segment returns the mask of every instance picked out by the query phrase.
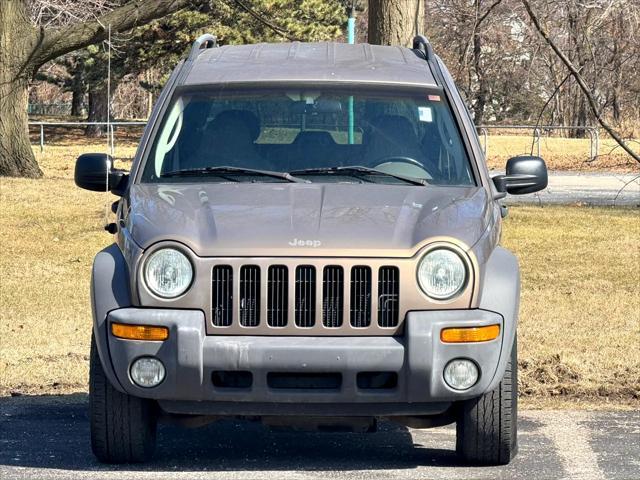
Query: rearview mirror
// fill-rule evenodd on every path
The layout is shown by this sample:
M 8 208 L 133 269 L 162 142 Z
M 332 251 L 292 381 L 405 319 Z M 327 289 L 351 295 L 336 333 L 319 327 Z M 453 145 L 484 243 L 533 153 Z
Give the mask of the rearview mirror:
M 77 160 L 75 167 L 74 179 L 77 186 L 86 190 L 103 192 L 110 191 L 116 195 L 121 196 L 124 194 L 128 183 L 128 175 L 124 170 L 113 169 L 113 158 L 109 155 L 101 153 L 91 153 L 80 155 Z
M 341 113 L 342 109 L 342 105 L 339 100 L 323 99 L 318 99 L 313 103 L 307 103 L 304 101 L 296 101 L 291 106 L 291 113 L 296 114 L 322 114 Z
M 502 194 L 498 196 L 503 198 L 506 193 L 517 195 L 532 193 L 539 191 L 547 187 L 548 181 L 548 175 L 546 165 L 542 157 L 523 155 L 510 158 L 507 162 L 505 175 L 498 175 L 492 178 L 497 191 Z

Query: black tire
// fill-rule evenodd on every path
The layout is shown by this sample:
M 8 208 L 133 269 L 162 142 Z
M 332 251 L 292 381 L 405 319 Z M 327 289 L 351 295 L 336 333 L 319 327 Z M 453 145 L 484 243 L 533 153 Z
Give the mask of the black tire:
M 477 398 L 462 402 L 457 422 L 457 434 L 456 451 L 466 461 L 474 464 L 485 465 L 506 465 L 516 456 L 518 447 L 517 436 L 517 341 L 514 341 L 511 356 L 502 379 L 497 388 Z
M 95 340 L 92 335 L 90 358 L 90 387 L 89 400 L 91 441 L 92 451 L 99 461 L 105 463 L 134 463 L 146 461 L 151 457 L 155 449 L 157 422 L 157 408 L 155 402 L 121 393 L 112 386 L 104 373 L 96 347 Z

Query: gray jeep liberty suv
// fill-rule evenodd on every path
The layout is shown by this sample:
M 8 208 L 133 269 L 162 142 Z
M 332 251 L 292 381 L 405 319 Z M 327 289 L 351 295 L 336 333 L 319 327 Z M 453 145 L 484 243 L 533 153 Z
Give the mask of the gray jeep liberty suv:
M 325 429 L 373 430 L 381 417 L 419 428 L 457 423 L 457 451 L 468 461 L 481 464 L 507 464 L 517 452 L 517 359 L 516 336 L 520 281 L 517 258 L 499 245 L 503 209 L 498 201 L 506 195 L 535 192 L 547 186 L 546 164 L 539 157 L 521 156 L 508 160 L 505 175 L 490 177 L 472 120 L 449 73 L 424 36 L 415 37 L 413 48 L 333 43 L 286 43 L 219 47 L 211 34 L 195 41 L 190 55 L 175 68 L 154 108 L 129 173 L 114 168 L 111 157 L 103 154 L 81 155 L 74 176 L 78 187 L 120 195 L 113 207 L 117 221 L 107 227 L 117 240 L 94 258 L 91 291 L 94 324 L 90 360 L 90 420 L 92 450 L 101 462 L 142 462 L 153 454 L 158 419 L 200 423 L 224 417 L 259 419 L 266 424 Z

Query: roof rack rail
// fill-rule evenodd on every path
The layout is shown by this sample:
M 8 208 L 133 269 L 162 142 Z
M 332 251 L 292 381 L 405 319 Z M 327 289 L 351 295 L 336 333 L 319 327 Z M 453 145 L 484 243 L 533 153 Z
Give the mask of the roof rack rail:
M 211 34 L 203 34 L 196 39 L 193 44 L 187 61 L 192 61 L 196 59 L 201 52 L 201 50 L 217 47 L 217 37 Z
M 425 57 L 425 60 L 429 61 L 434 58 L 434 54 L 433 49 L 429 41 L 425 36 L 421 35 L 416 35 L 413 39 L 412 45 L 413 49 L 422 52 Z

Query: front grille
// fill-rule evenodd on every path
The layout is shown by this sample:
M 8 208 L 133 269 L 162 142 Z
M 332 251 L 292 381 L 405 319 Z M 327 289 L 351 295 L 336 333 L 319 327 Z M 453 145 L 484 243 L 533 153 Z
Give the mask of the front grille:
M 399 317 L 399 271 L 397 267 L 387 266 L 379 268 L 378 283 L 378 324 L 382 327 L 393 327 L 398 325 Z
M 267 297 L 268 301 L 267 312 L 267 321 L 269 326 L 274 327 L 286 327 L 288 319 L 288 270 L 286 266 L 282 265 L 271 265 L 268 270 L 268 286 Z
M 295 292 L 295 322 L 298 327 L 312 327 L 315 325 L 316 303 L 316 271 L 314 266 L 308 265 L 304 265 L 296 267 Z
M 357 372 L 357 388 L 365 390 L 388 390 L 393 389 L 397 386 L 398 380 L 398 376 L 396 372 Z
M 255 265 L 248 265 L 242 267 L 240 271 L 240 325 L 247 327 L 254 327 L 259 325 L 260 321 L 260 268 Z
M 233 300 L 233 274 L 232 267 L 227 265 L 218 265 L 213 268 L 212 273 L 212 319 L 213 325 L 223 327 L 230 326 L 232 322 L 233 312 L 232 306 Z
M 351 270 L 351 296 L 350 321 L 352 326 L 357 328 L 368 327 L 371 321 L 371 268 L 367 266 L 354 266 Z
M 340 266 L 331 265 L 324 268 L 323 279 L 323 308 L 322 317 L 324 326 L 333 328 L 342 326 L 343 317 L 344 287 L 344 269 Z
M 342 377 L 341 373 L 325 372 L 320 372 L 316 373 L 312 372 L 267 372 L 267 385 L 273 389 L 302 390 L 336 390 L 340 388 L 342 383 Z
M 211 303 L 207 306 L 207 334 L 238 335 L 299 335 L 303 336 L 334 335 L 338 336 L 361 335 L 381 336 L 401 334 L 403 317 L 408 311 L 420 309 L 424 303 L 412 302 L 411 287 L 416 289 L 413 264 L 408 259 L 392 265 L 380 259 L 368 259 L 365 265 L 357 264 L 358 260 L 336 258 L 323 260 L 304 258 L 297 259 L 232 258 L 217 260 L 211 267 Z M 400 298 L 401 278 L 412 283 L 401 288 L 409 288 L 409 294 Z
M 253 374 L 249 371 L 212 371 L 212 382 L 214 386 L 218 388 L 239 389 L 247 389 L 251 387 L 253 383 Z

